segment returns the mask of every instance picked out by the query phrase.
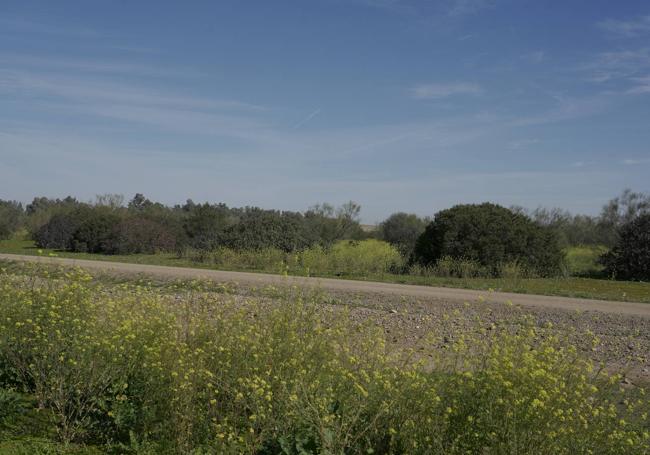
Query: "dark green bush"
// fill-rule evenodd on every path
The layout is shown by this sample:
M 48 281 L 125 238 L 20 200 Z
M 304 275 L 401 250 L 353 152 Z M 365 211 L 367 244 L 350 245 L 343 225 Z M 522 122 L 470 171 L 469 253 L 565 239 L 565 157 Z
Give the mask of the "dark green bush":
M 87 213 L 85 218 L 79 225 L 72 236 L 70 245 L 70 249 L 76 252 L 99 253 L 104 253 L 110 250 L 110 246 L 115 242 L 114 237 L 117 225 L 120 221 L 120 217 L 117 213 L 99 208 L 93 208 Z
M 225 230 L 235 222 L 231 214 L 231 210 L 224 204 L 211 205 L 207 203 L 198 205 L 187 203 L 184 209 L 187 213 L 184 228 L 190 246 L 197 249 L 211 250 L 223 245 L 225 237 Z
M 620 229 L 618 235 L 618 240 L 615 246 L 612 250 L 601 257 L 601 262 L 605 265 L 606 271 L 609 275 L 619 279 L 638 280 L 650 280 L 650 213 L 646 213 L 635 218 L 623 225 Z
M 164 225 L 156 221 L 139 217 L 127 217 L 119 222 L 115 227 L 114 231 L 106 244 L 103 252 L 111 254 L 152 254 L 158 252 L 167 252 L 174 251 L 177 246 L 177 240 L 174 232 Z
M 524 215 L 491 203 L 460 205 L 437 213 L 434 219 L 418 239 L 414 252 L 414 258 L 422 266 L 434 266 L 443 256 L 456 259 L 463 258 L 477 261 L 480 265 L 491 268 L 495 276 L 503 264 L 515 262 L 535 271 L 541 276 L 551 276 L 561 273 L 563 261 L 563 255 L 553 231 L 536 224 Z
M 58 249 L 69 249 L 71 246 L 71 240 L 80 223 L 80 218 L 73 213 L 57 213 L 51 217 L 49 221 L 41 226 L 34 234 L 33 238 L 37 246 L 41 248 Z
M 418 238 L 424 232 L 426 225 L 426 221 L 413 214 L 409 214 L 402 212 L 393 214 L 380 224 L 379 229 L 379 234 L 381 239 L 388 242 L 397 248 L 404 257 L 408 259 L 411 255 L 414 249 Z
M 18 202 L 14 201 L 8 201 L 0 200 L 0 240 L 9 238 L 18 230 L 22 223 L 24 213 L 22 205 Z
M 309 246 L 309 240 L 303 237 L 303 217 L 300 213 L 265 210 L 257 208 L 247 208 L 242 215 L 238 223 L 232 226 L 227 230 L 224 245 L 237 250 L 258 250 L 268 248 L 275 248 L 287 252 L 297 251 Z

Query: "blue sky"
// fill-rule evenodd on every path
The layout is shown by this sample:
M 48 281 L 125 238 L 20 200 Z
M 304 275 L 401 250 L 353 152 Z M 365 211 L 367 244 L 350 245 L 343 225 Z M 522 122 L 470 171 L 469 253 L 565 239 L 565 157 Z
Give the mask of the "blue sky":
M 351 199 L 361 203 L 364 222 L 375 222 L 398 210 L 428 215 L 457 203 L 491 201 L 528 207 L 555 206 L 583 213 L 597 213 L 602 204 L 625 188 L 650 192 L 650 3 L 643 1 L 440 0 L 422 2 L 401 0 L 245 1 L 3 1 L 0 5 L 0 198 L 28 201 L 36 195 L 62 197 L 70 193 L 86 200 L 100 193 L 142 194 L 170 204 L 192 200 L 299 210 L 318 202 L 341 203 Z

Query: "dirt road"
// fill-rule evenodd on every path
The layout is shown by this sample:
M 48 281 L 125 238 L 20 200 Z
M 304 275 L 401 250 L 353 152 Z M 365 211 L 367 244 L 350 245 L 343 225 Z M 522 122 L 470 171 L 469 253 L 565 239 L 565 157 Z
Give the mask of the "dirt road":
M 0 259 L 28 262 L 35 262 L 82 267 L 87 269 L 120 274 L 142 274 L 160 277 L 174 278 L 207 279 L 224 282 L 234 282 L 256 286 L 290 284 L 350 293 L 379 294 L 428 299 L 440 299 L 471 302 L 480 300 L 495 303 L 511 302 L 522 307 L 570 310 L 609 313 L 650 318 L 650 304 L 606 301 L 598 300 L 485 291 L 372 282 L 338 279 L 295 277 L 258 273 L 236 272 L 175 267 L 63 258 L 4 254 L 0 254 Z

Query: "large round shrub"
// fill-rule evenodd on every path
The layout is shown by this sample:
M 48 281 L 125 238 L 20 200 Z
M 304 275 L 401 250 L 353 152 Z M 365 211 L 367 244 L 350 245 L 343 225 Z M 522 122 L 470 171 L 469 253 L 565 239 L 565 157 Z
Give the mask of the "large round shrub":
M 72 237 L 77 229 L 81 221 L 75 213 L 57 213 L 51 217 L 49 221 L 41 226 L 34 234 L 33 238 L 37 246 L 41 248 L 59 249 L 63 250 L 70 249 Z
M 96 208 L 94 208 L 80 224 L 73 234 L 71 241 L 71 250 L 76 252 L 99 253 L 107 253 L 114 241 L 115 230 L 120 220 L 119 215 L 110 211 Z
M 607 273 L 616 278 L 634 280 L 650 280 L 650 213 L 639 216 L 623 225 L 620 229 L 617 243 L 613 249 L 602 257 L 601 261 L 605 266 Z
M 414 253 L 415 260 L 422 265 L 431 266 L 444 257 L 471 259 L 491 269 L 496 273 L 503 264 L 515 262 L 543 276 L 551 276 L 560 273 L 563 261 L 563 254 L 553 231 L 536 224 L 526 216 L 495 204 L 483 203 L 484 204 L 459 205 L 437 213 L 434 219 L 418 239 Z

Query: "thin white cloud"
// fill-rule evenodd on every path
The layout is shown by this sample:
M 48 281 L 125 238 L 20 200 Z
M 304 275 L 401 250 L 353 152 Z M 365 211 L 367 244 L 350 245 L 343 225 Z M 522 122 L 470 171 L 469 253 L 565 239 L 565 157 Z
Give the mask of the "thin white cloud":
M 643 77 L 631 78 L 631 80 L 637 84 L 631 88 L 626 92 L 629 94 L 650 94 L 650 75 Z
M 34 72 L 18 70 L 0 70 L 0 91 L 21 92 L 31 97 L 38 95 L 56 96 L 78 102 L 86 102 L 121 103 L 142 105 L 171 106 L 187 109 L 222 109 L 260 111 L 264 111 L 266 107 L 234 100 L 222 100 L 203 97 L 198 97 L 164 94 L 154 90 L 127 84 L 108 82 L 100 78 L 92 78 L 70 77 L 47 74 L 39 74 Z
M 494 7 L 496 2 L 495 0 L 452 0 L 448 10 L 448 15 L 453 17 L 454 16 L 459 16 L 475 14 L 482 10 Z
M 414 99 L 437 99 L 444 98 L 455 95 L 475 95 L 482 92 L 481 88 L 477 83 L 459 82 L 453 83 L 433 83 L 416 85 L 415 87 L 411 88 L 411 94 Z
M 537 51 L 532 52 L 522 55 L 521 58 L 526 61 L 537 64 L 541 63 L 545 60 L 546 56 L 546 55 L 545 51 L 541 50 L 537 50 Z
M 529 126 L 553 123 L 596 115 L 604 112 L 611 103 L 611 99 L 608 95 L 600 94 L 591 97 L 579 98 L 566 97 L 555 95 L 556 107 L 548 110 L 540 114 L 521 117 L 511 122 L 510 126 Z
M 523 150 L 527 149 L 536 144 L 540 143 L 540 139 L 536 138 L 525 138 L 523 139 L 513 140 L 508 143 L 508 149 L 513 150 Z
M 75 27 L 68 25 L 62 26 L 37 22 L 19 17 L 13 17 L 8 16 L 4 17 L 0 17 L 0 29 L 24 33 L 56 35 L 85 38 L 94 38 L 105 35 L 96 30 L 82 27 Z
M 318 115 L 320 114 L 321 110 L 322 109 L 318 108 L 313 111 L 294 125 L 292 129 L 297 129 L 301 127 Z
M 196 77 L 204 75 L 200 72 L 189 68 L 177 69 L 166 68 L 146 64 L 111 60 L 83 59 L 79 59 L 60 57 L 49 57 L 28 55 L 8 54 L 0 54 L 0 62 L 4 67 L 25 68 L 52 71 L 67 70 L 71 70 L 103 74 L 114 74 L 139 75 L 159 77 Z
M 603 29 L 620 36 L 625 37 L 635 37 L 650 32 L 650 15 L 646 15 L 630 20 L 619 20 L 609 19 L 599 23 L 598 26 Z
M 594 60 L 584 65 L 577 67 L 578 71 L 585 71 L 590 73 L 586 78 L 586 80 L 600 84 L 605 83 L 611 84 L 616 83 L 624 87 L 621 93 L 629 93 L 633 94 L 646 93 L 650 84 L 648 77 L 650 70 L 650 48 L 643 48 L 639 49 L 628 49 L 599 53 Z M 626 91 L 624 86 L 628 86 Z
M 650 164 L 650 158 L 643 158 L 639 159 L 625 159 L 621 162 L 626 165 L 635 165 L 646 164 Z

